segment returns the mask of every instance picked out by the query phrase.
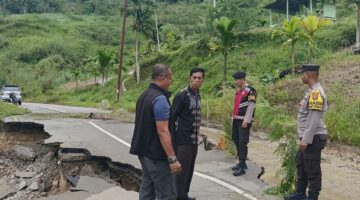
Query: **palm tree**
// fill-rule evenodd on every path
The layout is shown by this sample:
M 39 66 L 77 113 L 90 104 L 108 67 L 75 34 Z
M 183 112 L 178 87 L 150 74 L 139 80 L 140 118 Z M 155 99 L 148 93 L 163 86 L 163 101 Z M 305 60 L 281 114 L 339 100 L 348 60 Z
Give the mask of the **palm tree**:
M 132 27 L 136 34 L 135 48 L 136 50 L 135 54 L 136 62 L 136 70 L 137 84 L 141 83 L 140 82 L 140 45 L 141 47 L 140 38 L 141 34 L 149 35 L 150 30 L 152 30 L 152 23 L 151 19 L 152 13 L 150 9 L 150 8 L 154 7 L 154 5 L 153 1 L 149 0 L 132 0 L 130 1 L 131 5 L 129 8 L 129 13 L 135 17 L 135 21 L 134 22 L 133 27 Z
M 300 23 L 301 26 L 305 32 L 306 38 L 308 42 L 309 47 L 309 51 L 310 57 L 312 62 L 314 62 L 314 50 L 318 49 L 317 48 L 316 44 L 315 37 L 314 38 L 316 31 L 317 31 L 322 28 L 331 24 L 332 22 L 331 20 L 317 17 L 312 15 L 313 16 L 308 16 L 303 19 Z
M 216 31 L 216 38 L 212 41 L 209 44 L 210 48 L 215 51 L 221 51 L 224 57 L 224 81 L 228 80 L 227 79 L 227 58 L 228 54 L 235 48 L 234 42 L 235 43 L 236 36 L 234 32 L 233 33 L 233 29 L 237 23 L 237 21 L 232 19 L 230 19 L 227 17 L 220 17 L 220 19 L 215 19 L 213 23 Z
M 300 26 L 300 21 L 301 21 L 299 17 L 293 16 L 290 21 L 285 20 L 283 23 L 282 28 L 278 30 L 275 30 L 272 32 L 271 39 L 275 39 L 280 37 L 283 41 L 282 45 L 280 46 L 283 48 L 290 48 L 291 59 L 292 67 L 292 73 L 294 73 L 295 69 L 295 58 L 296 54 L 295 49 L 296 44 L 305 37 L 303 31 Z
M 103 84 L 105 80 L 105 77 L 107 77 L 109 70 L 110 66 L 111 68 L 112 55 L 111 53 L 105 50 L 98 50 L 97 53 L 98 55 L 97 59 L 99 70 L 102 76 L 102 80 Z

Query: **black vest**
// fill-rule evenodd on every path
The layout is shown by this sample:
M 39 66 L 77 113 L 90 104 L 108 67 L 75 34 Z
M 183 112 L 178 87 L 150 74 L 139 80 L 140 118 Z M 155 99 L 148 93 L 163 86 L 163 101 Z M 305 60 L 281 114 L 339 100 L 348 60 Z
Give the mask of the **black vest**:
M 130 153 L 135 155 L 147 157 L 153 159 L 167 159 L 167 157 L 160 142 L 159 136 L 157 132 L 153 109 L 153 102 L 155 98 L 161 95 L 165 95 L 169 103 L 170 92 L 164 90 L 155 84 L 151 83 L 149 87 L 143 92 L 137 101 L 136 110 L 135 126 L 132 140 L 131 144 Z

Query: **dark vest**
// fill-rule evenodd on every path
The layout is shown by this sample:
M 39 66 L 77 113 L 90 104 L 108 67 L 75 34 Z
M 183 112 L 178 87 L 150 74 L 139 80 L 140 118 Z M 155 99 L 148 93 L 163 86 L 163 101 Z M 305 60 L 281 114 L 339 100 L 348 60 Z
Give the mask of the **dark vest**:
M 170 92 L 164 90 L 159 87 L 155 84 L 151 83 L 149 87 L 142 93 L 137 102 L 136 107 L 136 111 L 135 126 L 132 140 L 131 144 L 130 153 L 135 155 L 147 157 L 153 159 L 167 159 L 167 157 L 160 142 L 159 136 L 157 132 L 153 109 L 153 102 L 155 98 L 161 95 L 166 95 L 167 99 L 170 106 L 169 98 L 170 96 Z

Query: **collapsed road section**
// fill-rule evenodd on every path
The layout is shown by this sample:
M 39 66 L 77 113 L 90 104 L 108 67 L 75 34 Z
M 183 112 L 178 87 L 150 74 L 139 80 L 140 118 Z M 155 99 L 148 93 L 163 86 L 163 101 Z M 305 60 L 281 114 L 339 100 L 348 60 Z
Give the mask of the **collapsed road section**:
M 67 148 L 61 148 L 59 143 L 44 144 L 44 140 L 51 136 L 44 131 L 44 125 L 31 122 L 0 122 L 0 200 L 8 200 L 15 199 L 19 200 L 34 199 L 41 197 L 59 194 L 70 190 L 75 187 L 80 176 L 87 176 L 96 178 L 100 178 L 110 183 L 116 184 L 127 190 L 138 191 L 141 183 L 141 170 L 130 165 L 118 162 L 113 162 L 110 158 L 99 156 L 93 156 L 87 149 Z

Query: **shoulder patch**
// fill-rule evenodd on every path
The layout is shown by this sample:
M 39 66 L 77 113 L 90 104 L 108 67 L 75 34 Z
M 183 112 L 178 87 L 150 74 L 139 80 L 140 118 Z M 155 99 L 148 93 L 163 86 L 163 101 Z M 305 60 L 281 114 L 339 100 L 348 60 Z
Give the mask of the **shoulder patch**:
M 311 91 L 309 99 L 309 105 L 308 103 L 309 110 L 317 110 L 322 111 L 324 102 L 323 103 L 323 99 L 320 93 L 320 90 L 316 89 L 318 90 L 315 90 Z
M 256 101 L 256 91 L 254 90 L 250 90 L 248 97 L 248 101 Z

